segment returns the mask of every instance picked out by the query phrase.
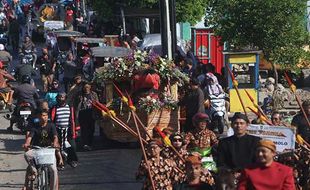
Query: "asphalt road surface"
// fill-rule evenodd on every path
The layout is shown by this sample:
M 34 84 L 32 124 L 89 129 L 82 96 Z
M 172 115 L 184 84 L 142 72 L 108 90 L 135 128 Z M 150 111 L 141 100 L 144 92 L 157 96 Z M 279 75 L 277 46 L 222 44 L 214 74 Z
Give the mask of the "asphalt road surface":
M 79 164 L 77 168 L 72 168 L 67 164 L 64 171 L 59 172 L 60 176 L 60 189 L 63 190 L 134 190 L 141 189 L 141 182 L 135 180 L 135 174 L 137 170 L 141 156 L 140 150 L 136 147 L 131 148 L 129 145 L 123 144 L 105 145 L 99 136 L 96 136 L 94 150 L 86 152 L 80 151 L 78 152 Z M 10 190 L 21 189 L 24 181 L 25 169 L 27 166 L 23 156 L 23 151 L 21 147 L 24 142 L 24 136 L 15 128 L 13 133 L 7 133 L 6 128 L 8 125 L 8 121 L 3 117 L 5 113 L 1 113 L 0 118 L 0 190 Z
M 142 155 L 140 149 L 135 146 L 130 146 L 126 144 L 113 143 L 108 145 L 104 143 L 101 137 L 99 137 L 98 127 L 97 126 L 93 150 L 88 152 L 85 152 L 78 150 L 79 164 L 77 168 L 72 168 L 67 165 L 64 171 L 59 172 L 60 177 L 60 190 L 136 190 L 141 189 L 142 185 L 141 182 L 135 180 L 135 175 Z M 15 128 L 13 133 L 8 133 L 6 130 L 10 122 L 4 118 L 5 114 L 10 113 L 7 111 L 0 111 L 0 190 L 17 190 L 22 188 L 24 182 L 25 170 L 27 165 L 24 159 L 24 153 L 22 146 L 25 140 L 25 136 L 23 135 Z M 15 55 L 10 70 L 18 64 L 17 55 Z M 41 86 L 39 73 L 35 78 L 35 81 L 38 87 Z M 38 45 L 39 52 L 42 45 Z

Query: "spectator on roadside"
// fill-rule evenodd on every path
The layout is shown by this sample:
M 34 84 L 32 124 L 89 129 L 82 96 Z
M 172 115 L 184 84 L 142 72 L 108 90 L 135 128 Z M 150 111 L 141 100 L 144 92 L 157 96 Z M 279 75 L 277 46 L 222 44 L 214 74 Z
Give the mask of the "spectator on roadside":
M 82 92 L 76 97 L 74 106 L 76 111 L 76 116 L 78 116 L 78 121 L 81 127 L 81 134 L 83 146 L 83 149 L 88 151 L 92 150 L 93 138 L 95 127 L 96 114 L 95 110 L 93 110 L 92 102 L 97 101 L 98 101 L 98 97 L 96 93 L 95 92 L 91 90 L 91 84 L 86 82 L 83 86 Z
M 276 154 L 276 146 L 272 141 L 268 140 L 262 140 L 258 142 L 256 150 L 256 163 L 244 169 L 240 178 L 238 186 L 238 190 L 258 189 L 267 190 L 273 190 L 277 189 L 286 190 L 294 190 L 295 186 L 292 168 L 288 167 L 273 160 Z
M 70 87 L 73 83 L 73 79 L 76 75 L 77 71 L 77 66 L 75 62 L 74 57 L 72 53 L 73 52 L 69 52 L 67 56 L 67 59 L 64 64 L 64 77 L 63 79 L 65 87 L 65 92 L 66 90 L 67 94 Z
M 56 105 L 57 101 L 56 96 L 57 98 L 58 93 L 60 92 L 60 88 L 59 83 L 57 80 L 54 80 L 52 83 L 51 87 L 50 88 L 47 92 L 45 96 L 45 98 L 48 102 L 49 107 L 51 108 Z
M 186 118 L 185 125 L 183 131 L 186 132 L 190 131 L 194 129 L 192 121 L 193 116 L 197 113 L 205 113 L 204 100 L 204 94 L 201 88 L 198 80 L 194 78 L 192 78 L 190 82 L 190 88 L 183 98 L 180 100 L 178 104 L 181 106 L 185 106 L 186 114 Z
M 16 18 L 16 17 L 12 15 L 9 22 L 9 28 L 8 32 L 11 44 L 14 52 L 18 51 L 19 43 L 19 39 L 20 27 L 19 23 Z
M 48 88 L 49 86 L 52 82 L 54 78 L 54 74 L 56 66 L 55 62 L 50 58 L 48 54 L 47 49 L 43 51 L 43 54 L 38 61 L 39 61 L 40 68 L 41 78 L 43 85 L 43 91 L 46 92 L 48 91 Z
M 278 126 L 282 125 L 282 115 L 279 113 L 281 112 L 275 111 L 271 114 L 271 120 L 273 125 Z
M 303 113 L 301 111 L 300 113 L 294 116 L 291 125 L 297 128 L 297 134 L 300 134 L 303 139 L 309 143 L 310 141 L 310 128 L 306 119 Z M 308 120 L 310 120 L 310 99 L 306 100 L 302 103 L 302 106 L 307 116 Z
M 73 106 L 75 97 L 81 92 L 82 92 L 82 91 L 84 84 L 83 79 L 82 81 L 82 77 L 81 75 L 77 75 L 73 78 L 74 82 L 74 83 L 69 90 L 67 97 L 67 101 L 70 106 Z

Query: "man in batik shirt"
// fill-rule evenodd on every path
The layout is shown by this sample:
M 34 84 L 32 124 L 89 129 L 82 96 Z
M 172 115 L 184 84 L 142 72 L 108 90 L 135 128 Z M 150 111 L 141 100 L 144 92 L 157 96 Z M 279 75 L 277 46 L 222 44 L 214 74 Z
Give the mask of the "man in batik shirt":
M 195 114 L 192 120 L 193 120 L 193 124 L 195 128 L 195 130 L 191 132 L 188 132 L 185 137 L 185 141 L 188 150 L 198 149 L 203 150 L 201 149 L 206 149 L 218 144 L 218 140 L 214 132 L 206 128 L 209 118 L 207 114 L 202 113 L 198 113 L 196 114 Z
M 153 141 L 150 141 L 147 147 L 148 157 L 148 162 L 150 167 L 152 178 L 154 182 L 155 188 L 157 190 L 172 190 L 172 177 L 176 171 L 175 167 L 175 163 L 172 159 L 167 159 L 161 156 L 162 145 L 161 141 L 155 140 L 151 140 Z M 145 179 L 144 184 L 142 189 L 145 190 L 152 190 L 152 185 L 149 176 L 147 166 L 144 160 L 141 161 L 137 175 L 137 179 L 142 179 L 140 178 L 145 177 Z

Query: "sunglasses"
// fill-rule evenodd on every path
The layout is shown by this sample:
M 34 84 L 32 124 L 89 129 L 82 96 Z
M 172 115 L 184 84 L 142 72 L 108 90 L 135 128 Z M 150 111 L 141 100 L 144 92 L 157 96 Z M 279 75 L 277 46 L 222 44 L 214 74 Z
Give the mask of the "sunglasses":
M 173 141 L 178 142 L 182 142 L 182 139 L 178 139 L 180 138 L 176 139 L 173 139 Z

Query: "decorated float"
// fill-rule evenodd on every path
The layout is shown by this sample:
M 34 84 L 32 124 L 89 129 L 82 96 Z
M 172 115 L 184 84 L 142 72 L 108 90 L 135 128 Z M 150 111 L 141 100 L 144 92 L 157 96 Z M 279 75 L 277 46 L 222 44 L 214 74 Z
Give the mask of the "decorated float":
M 152 135 L 154 127 L 158 126 L 162 129 L 168 127 L 175 131 L 179 131 L 179 111 L 177 106 L 178 98 L 178 87 L 184 85 L 189 80 L 187 76 L 179 71 L 175 66 L 173 62 L 160 57 L 156 54 L 138 51 L 135 51 L 124 57 L 120 58 L 113 58 L 101 68 L 96 71 L 94 82 L 104 87 L 104 91 L 102 100 L 108 108 L 114 111 L 119 119 L 128 125 L 131 129 L 135 131 L 135 127 L 132 114 L 129 107 L 122 100 L 122 93 L 132 97 L 133 104 L 136 108 L 136 113 L 142 122 L 147 132 Z M 99 121 L 104 133 L 109 139 L 116 140 L 120 142 L 134 142 L 138 139 L 109 119 L 104 119 Z M 147 138 L 145 132 L 144 137 Z

